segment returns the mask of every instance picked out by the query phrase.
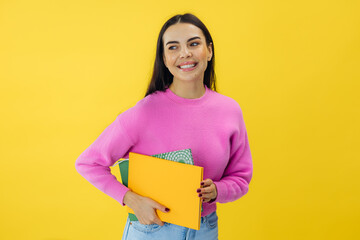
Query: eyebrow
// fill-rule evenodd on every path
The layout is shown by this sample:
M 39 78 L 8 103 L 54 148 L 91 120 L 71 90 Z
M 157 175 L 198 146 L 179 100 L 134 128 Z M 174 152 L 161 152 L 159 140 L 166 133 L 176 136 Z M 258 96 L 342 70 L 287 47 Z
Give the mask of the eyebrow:
M 195 39 L 200 39 L 200 37 L 196 36 L 194 37 L 193 37 L 187 40 L 187 42 L 189 42 Z M 166 45 L 174 43 L 180 43 L 177 41 L 170 41 L 166 43 Z

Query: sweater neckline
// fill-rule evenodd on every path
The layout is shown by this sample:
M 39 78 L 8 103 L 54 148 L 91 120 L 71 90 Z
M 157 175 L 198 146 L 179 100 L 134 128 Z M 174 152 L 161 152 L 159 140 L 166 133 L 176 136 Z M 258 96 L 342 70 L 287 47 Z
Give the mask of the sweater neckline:
M 206 85 L 204 85 L 205 89 L 205 92 L 201 97 L 192 99 L 188 98 L 184 98 L 177 95 L 168 88 L 165 91 L 165 95 L 172 100 L 178 103 L 183 104 L 197 105 L 202 103 L 205 102 L 209 94 L 210 90 Z

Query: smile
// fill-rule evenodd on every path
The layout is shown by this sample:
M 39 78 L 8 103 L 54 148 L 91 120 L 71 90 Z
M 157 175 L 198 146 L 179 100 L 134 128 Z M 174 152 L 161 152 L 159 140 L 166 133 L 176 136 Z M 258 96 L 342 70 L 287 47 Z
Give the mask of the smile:
M 195 64 L 190 64 L 179 66 L 177 67 L 184 71 L 190 71 L 196 68 L 197 64 L 198 63 L 193 63 Z

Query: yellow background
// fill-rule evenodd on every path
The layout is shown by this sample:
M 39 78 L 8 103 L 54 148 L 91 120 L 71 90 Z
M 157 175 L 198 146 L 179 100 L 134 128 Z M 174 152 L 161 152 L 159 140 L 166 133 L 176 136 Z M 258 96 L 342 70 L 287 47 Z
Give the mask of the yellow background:
M 64 240 L 121 239 L 127 211 L 117 202 L 95 188 L 77 173 L 74 166 L 75 160 L 120 113 L 135 104 L 144 95 L 152 69 L 157 36 L 163 23 L 174 14 L 192 12 L 207 25 L 214 40 L 219 93 L 235 98 L 242 108 L 248 132 L 254 165 L 254 173 L 249 193 L 238 201 L 218 205 L 220 239 L 272 239 L 276 240 L 319 239 L 359 239 L 360 199 L 359 156 L 360 26 L 360 1 L 348 1 L 279 1 L 203 1 L 74 1 L 0 0 L 0 38 L 1 162 L 0 239 L 7 240 Z

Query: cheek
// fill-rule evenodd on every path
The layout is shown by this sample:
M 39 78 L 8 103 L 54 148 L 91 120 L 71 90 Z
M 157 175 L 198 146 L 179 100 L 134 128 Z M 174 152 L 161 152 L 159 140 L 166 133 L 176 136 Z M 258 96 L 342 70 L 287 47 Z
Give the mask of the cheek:
M 168 54 L 165 55 L 166 62 L 169 67 L 174 64 L 174 59 L 175 59 L 172 55 Z
M 207 60 L 207 49 L 205 48 L 203 48 L 202 51 L 199 52 L 199 56 L 202 60 L 203 59 Z

